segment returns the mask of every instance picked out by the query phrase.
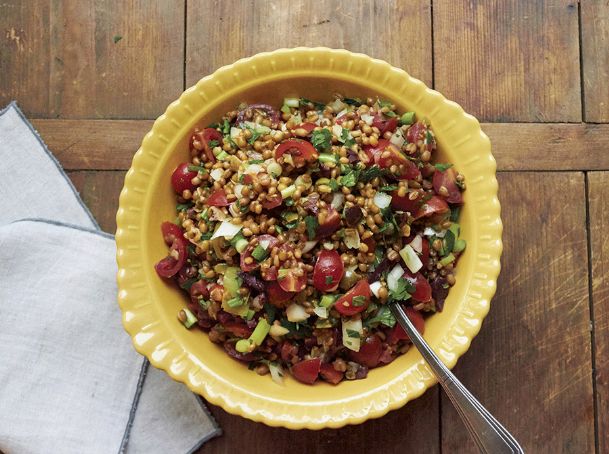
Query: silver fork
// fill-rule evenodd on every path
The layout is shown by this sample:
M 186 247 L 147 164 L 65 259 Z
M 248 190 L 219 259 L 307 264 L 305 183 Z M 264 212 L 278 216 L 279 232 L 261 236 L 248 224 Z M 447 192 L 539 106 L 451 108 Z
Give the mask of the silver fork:
M 430 367 L 459 414 L 474 441 L 482 453 L 513 453 L 517 454 L 524 452 L 516 440 L 478 401 L 461 383 L 441 361 L 418 332 L 400 305 L 392 303 L 390 308 L 396 319 L 408 335 L 410 339 L 419 351 Z

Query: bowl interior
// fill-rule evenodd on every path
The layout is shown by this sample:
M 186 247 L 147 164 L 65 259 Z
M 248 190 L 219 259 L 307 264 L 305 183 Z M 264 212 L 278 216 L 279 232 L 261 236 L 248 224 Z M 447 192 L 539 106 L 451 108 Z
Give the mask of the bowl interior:
M 324 102 L 337 92 L 350 97 L 380 96 L 395 103 L 400 111 L 414 110 L 418 116 L 429 120 L 438 140 L 439 150 L 435 157 L 435 162 L 452 162 L 460 172 L 464 173 L 467 182 L 474 177 L 472 165 L 464 165 L 467 157 L 454 146 L 464 140 L 458 129 L 451 128 L 451 120 L 442 118 L 443 113 L 429 97 L 421 96 L 424 86 L 401 95 L 387 91 L 381 82 L 371 84 L 369 80 L 356 81 L 344 79 L 338 73 L 331 76 L 294 74 L 245 85 L 236 90 L 226 90 L 222 96 L 211 102 L 190 103 L 193 114 L 177 135 L 171 138 L 149 180 L 149 192 L 143 212 L 142 245 L 144 270 L 154 305 L 162 324 L 170 331 L 171 337 L 181 345 L 192 362 L 232 388 L 273 401 L 289 402 L 295 405 L 324 406 L 328 404 L 355 399 L 365 399 L 367 394 L 411 371 L 428 380 L 429 372 L 421 366 L 421 358 L 413 349 L 390 364 L 370 371 L 368 379 L 342 382 L 338 387 L 322 383 L 307 387 L 288 377 L 284 386 L 278 386 L 267 376 L 261 377 L 227 356 L 222 348 L 210 342 L 206 334 L 198 330 L 185 330 L 176 318 L 176 313 L 185 305 L 186 297 L 175 285 L 166 283 L 155 275 L 153 265 L 166 254 L 167 249 L 160 235 L 161 222 L 175 219 L 175 196 L 170 185 L 170 175 L 178 163 L 189 160 L 188 135 L 195 126 L 204 127 L 218 120 L 224 112 L 234 109 L 241 102 L 263 102 L 279 107 L 284 97 L 303 97 Z M 466 309 L 468 287 L 472 280 L 477 246 L 475 186 L 464 192 L 465 206 L 461 214 L 462 237 L 468 241 L 468 247 L 457 268 L 457 283 L 451 290 L 443 311 L 427 319 L 425 337 L 432 346 L 439 348 L 446 331 L 460 312 Z M 153 363 L 161 363 L 168 351 L 159 346 L 152 354 Z M 179 362 L 171 367 L 181 368 Z M 198 377 L 192 376 L 192 380 L 196 383 Z

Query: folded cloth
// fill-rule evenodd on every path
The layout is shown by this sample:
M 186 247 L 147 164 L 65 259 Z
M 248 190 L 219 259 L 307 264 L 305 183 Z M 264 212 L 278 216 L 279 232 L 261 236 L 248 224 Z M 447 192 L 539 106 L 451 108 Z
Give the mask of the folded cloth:
M 148 364 L 134 349 L 120 322 L 121 315 L 116 300 L 116 280 L 115 247 L 112 235 L 101 232 L 64 173 L 31 126 L 14 103 L 0 113 L 0 274 L 0 437 L 0 451 L 7 453 L 119 453 L 175 453 L 191 452 L 221 432 L 199 397 Z

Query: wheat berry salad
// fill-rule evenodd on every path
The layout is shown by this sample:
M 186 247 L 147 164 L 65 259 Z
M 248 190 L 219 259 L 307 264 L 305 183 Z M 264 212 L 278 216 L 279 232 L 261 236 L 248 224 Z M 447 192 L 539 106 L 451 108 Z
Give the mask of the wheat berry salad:
M 178 165 L 170 179 L 177 198 L 177 219 L 162 223 L 161 230 L 170 252 L 154 266 L 159 276 L 173 281 L 188 294 L 189 302 L 176 316 L 187 329 L 200 328 L 229 355 L 261 375 L 270 374 L 273 380 L 281 384 L 288 370 L 300 383 L 313 384 L 320 379 L 333 384 L 366 377 L 370 368 L 381 367 L 407 351 L 412 344 L 391 313 L 387 303 L 401 304 L 419 331 L 423 334 L 426 315 L 441 311 L 451 286 L 455 284 L 456 263 L 467 245 L 459 236 L 459 211 L 463 203 L 464 177 L 449 163 L 433 162 L 436 143 L 431 127 L 413 112 L 398 112 L 390 101 L 369 98 L 364 100 L 337 95 L 327 105 L 303 98 L 286 98 L 281 106 L 242 104 L 203 130 L 195 129 L 190 139 L 190 161 Z

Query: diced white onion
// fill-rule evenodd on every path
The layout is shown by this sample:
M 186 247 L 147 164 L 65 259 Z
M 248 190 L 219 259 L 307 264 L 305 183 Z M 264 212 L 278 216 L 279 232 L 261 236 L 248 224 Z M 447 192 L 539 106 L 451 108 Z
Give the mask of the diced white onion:
M 229 205 L 228 210 L 232 217 L 240 217 L 242 213 L 241 212 L 237 202 L 234 202 Z
M 212 240 L 219 237 L 223 237 L 227 240 L 231 239 L 242 229 L 242 225 L 235 225 L 228 221 L 223 221 L 218 229 L 214 233 L 211 238 Z
M 291 303 L 286 309 L 286 314 L 288 321 L 293 322 L 300 322 L 304 321 L 310 317 L 310 314 L 307 313 L 303 307 L 296 303 Z
M 282 173 L 282 166 L 275 161 L 273 160 L 267 164 L 267 172 L 274 177 L 279 177 Z
M 400 264 L 396 264 L 391 271 L 387 274 L 387 284 L 390 291 L 394 291 L 397 287 L 398 281 L 404 274 L 404 270 Z
M 345 197 L 343 193 L 339 192 L 337 192 L 333 194 L 333 198 L 331 204 L 332 207 L 337 210 L 339 210 L 343 207 Z
M 405 142 L 405 138 L 402 130 L 401 129 L 397 129 L 392 135 L 390 139 L 390 143 L 391 143 L 399 148 L 403 147 L 402 146 Z
M 284 105 L 291 107 L 298 108 L 300 104 L 300 102 L 298 98 L 284 98 Z
M 283 385 L 284 381 L 283 380 L 284 375 L 285 375 L 282 368 L 278 363 L 274 362 L 270 362 L 268 366 L 269 367 L 269 371 L 274 382 L 275 382 L 280 385 Z
M 302 254 L 306 253 L 310 251 L 314 248 L 318 241 L 316 240 L 310 240 L 312 241 L 307 241 L 302 249 Z
M 328 105 L 335 111 L 333 112 L 339 112 L 344 109 L 346 108 L 346 104 L 345 104 L 338 98 Z
M 337 119 L 343 116 L 348 113 L 349 110 L 346 108 L 342 110 L 336 115 L 336 119 Z
M 252 175 L 255 175 L 261 172 L 263 168 L 262 167 L 261 165 L 257 164 L 249 164 L 244 171 L 244 173 Z
M 331 242 L 324 242 L 322 246 L 327 250 L 333 250 L 334 248 L 334 244 Z
M 414 239 L 409 243 L 412 248 L 418 253 L 422 253 L 422 249 L 423 245 L 422 238 L 420 235 L 416 235 Z
M 320 306 L 314 308 L 314 313 L 319 317 L 325 319 L 328 317 L 328 311 L 326 307 L 322 307 Z
M 254 130 L 256 133 L 263 134 L 269 134 L 271 131 L 269 127 L 256 123 L 248 121 L 244 121 L 243 124 L 249 128 Z
M 224 170 L 220 168 L 214 168 L 210 173 L 211 176 L 213 180 L 217 181 L 221 179 L 222 178 L 224 174 Z
M 370 289 L 374 296 L 378 298 L 380 297 L 379 292 L 380 288 L 381 290 L 382 285 L 380 281 L 377 281 L 370 284 Z
M 418 272 L 423 266 L 423 265 L 418 255 L 410 245 L 406 245 L 401 251 L 400 249 L 400 254 L 406 265 L 411 272 L 414 273 Z
M 288 329 L 278 324 L 274 324 L 270 326 L 269 334 L 274 338 L 279 338 L 289 333 Z
M 213 206 L 209 208 L 210 220 L 215 221 L 223 221 L 228 219 L 228 217 L 224 212 L 224 211 L 217 207 Z
M 332 132 L 336 137 L 340 139 L 342 135 L 343 128 L 339 125 L 336 125 L 336 124 L 332 126 Z
M 372 115 L 368 114 L 362 114 L 360 118 L 369 126 L 373 124 L 374 118 Z
M 393 197 L 384 192 L 382 192 L 378 191 L 375 195 L 373 199 L 374 204 L 378 207 L 378 208 L 383 209 L 389 206 Z
M 360 238 L 358 230 L 354 228 L 348 228 L 344 230 L 344 236 L 343 241 L 346 246 L 351 249 L 359 249 L 360 245 Z
M 270 244 L 270 241 L 268 240 L 260 240 L 259 242 L 260 246 L 266 250 L 267 250 Z
M 299 111 L 294 115 L 292 115 L 291 120 L 292 120 L 292 124 L 298 125 L 302 124 L 302 117 Z
M 423 232 L 423 235 L 426 236 L 436 236 L 440 238 L 442 238 L 445 236 L 446 232 L 445 230 L 439 232 L 435 230 L 431 227 L 426 227 Z
M 241 190 L 242 191 L 244 187 L 245 186 L 241 184 L 237 184 L 234 188 L 234 194 L 239 198 L 243 198 Z
M 231 126 L 230 132 L 230 136 L 233 140 L 234 139 L 240 135 L 242 130 L 240 128 L 232 127 Z
M 349 349 L 356 352 L 360 351 L 361 339 L 363 332 L 362 322 L 360 318 L 355 319 L 342 319 L 342 335 L 343 345 Z M 349 337 L 349 331 L 357 332 L 359 335 L 359 337 Z

